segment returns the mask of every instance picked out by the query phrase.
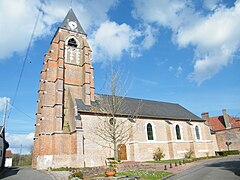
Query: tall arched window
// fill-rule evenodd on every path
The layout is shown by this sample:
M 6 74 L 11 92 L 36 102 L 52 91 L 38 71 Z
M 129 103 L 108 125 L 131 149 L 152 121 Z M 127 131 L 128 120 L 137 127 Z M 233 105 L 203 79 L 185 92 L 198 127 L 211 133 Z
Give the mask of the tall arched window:
M 178 125 L 177 124 L 175 128 L 177 140 L 181 140 L 181 137 L 180 126 Z
M 200 135 L 199 126 L 196 125 L 195 128 L 195 134 L 197 139 L 200 140 Z
M 149 122 L 147 125 L 147 134 L 148 140 L 153 140 L 153 131 L 152 126 Z

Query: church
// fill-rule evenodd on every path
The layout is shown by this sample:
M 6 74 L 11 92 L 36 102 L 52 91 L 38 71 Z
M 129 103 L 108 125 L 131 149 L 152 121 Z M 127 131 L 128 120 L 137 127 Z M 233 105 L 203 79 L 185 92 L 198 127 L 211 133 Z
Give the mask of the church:
M 105 165 L 106 158 L 114 157 L 115 153 L 117 153 L 119 159 L 125 161 L 135 161 L 139 162 L 153 160 L 153 153 L 160 147 L 165 155 L 163 159 L 175 159 L 184 158 L 185 153 L 192 151 L 195 157 L 210 156 L 215 154 L 216 144 L 211 135 L 209 127 L 205 124 L 205 120 L 202 119 L 178 104 L 137 99 L 125 97 L 113 97 L 123 101 L 125 108 L 119 109 L 114 115 L 114 122 L 108 112 L 102 111 L 98 108 L 102 102 L 106 102 L 113 96 L 109 95 L 96 94 L 94 91 L 94 69 L 92 65 L 92 51 L 88 43 L 86 34 L 71 8 L 61 25 L 57 30 L 50 44 L 50 47 L 44 57 L 43 68 L 41 72 L 38 94 L 37 108 L 34 141 L 33 162 L 33 167 L 39 169 L 43 169 L 63 167 L 92 167 Z M 103 119 L 107 119 L 111 126 L 115 122 L 126 122 L 124 126 L 128 131 L 122 131 L 122 137 L 127 141 L 115 143 L 118 152 L 112 150 L 110 143 L 104 142 L 100 135 L 94 132 Z

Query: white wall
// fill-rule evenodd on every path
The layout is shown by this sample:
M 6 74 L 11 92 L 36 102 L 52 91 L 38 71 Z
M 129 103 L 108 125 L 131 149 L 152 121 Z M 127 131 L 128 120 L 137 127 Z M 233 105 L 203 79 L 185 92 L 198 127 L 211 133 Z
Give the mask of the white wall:
M 12 167 L 12 158 L 6 158 L 5 163 L 5 167 Z

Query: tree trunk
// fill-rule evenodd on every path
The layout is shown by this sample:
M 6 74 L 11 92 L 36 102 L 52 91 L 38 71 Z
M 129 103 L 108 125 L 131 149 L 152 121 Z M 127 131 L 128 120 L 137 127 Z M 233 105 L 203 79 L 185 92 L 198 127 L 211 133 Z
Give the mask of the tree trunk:
M 118 160 L 118 154 L 117 143 L 114 143 L 114 159 L 117 160 Z

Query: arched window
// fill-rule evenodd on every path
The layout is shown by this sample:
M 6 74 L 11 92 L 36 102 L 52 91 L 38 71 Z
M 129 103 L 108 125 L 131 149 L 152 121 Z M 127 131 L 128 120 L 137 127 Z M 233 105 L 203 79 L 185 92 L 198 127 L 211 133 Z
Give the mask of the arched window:
M 181 137 L 180 126 L 178 125 L 177 124 L 175 128 L 177 140 L 181 140 Z
M 68 45 L 70 46 L 77 47 L 78 46 L 75 39 L 74 38 L 70 38 L 68 41 Z
M 200 140 L 200 135 L 199 126 L 196 125 L 195 127 L 195 131 L 196 139 Z
M 147 134 L 148 140 L 153 140 L 153 131 L 152 126 L 149 122 L 147 125 Z

